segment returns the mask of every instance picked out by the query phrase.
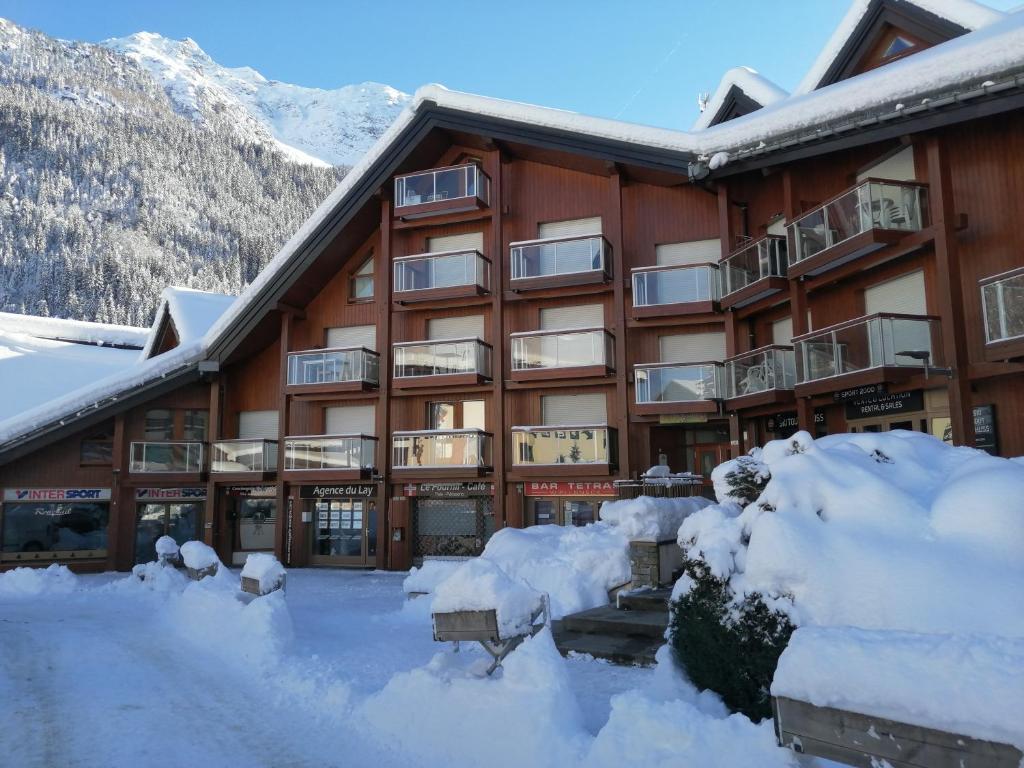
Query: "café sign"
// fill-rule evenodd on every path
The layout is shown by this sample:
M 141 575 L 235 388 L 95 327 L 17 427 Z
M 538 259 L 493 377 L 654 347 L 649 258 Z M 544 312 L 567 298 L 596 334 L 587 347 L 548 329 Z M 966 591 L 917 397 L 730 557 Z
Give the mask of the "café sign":
M 4 501 L 11 502 L 52 501 L 76 501 L 80 500 L 101 501 L 108 501 L 111 497 L 111 489 L 91 488 L 33 488 L 29 489 L 4 489 Z
M 607 496 L 616 496 L 617 494 L 614 484 L 610 481 L 585 482 L 563 481 L 535 481 L 525 483 L 524 492 L 526 496 L 584 497 Z
M 492 496 L 494 492 L 494 484 L 490 482 L 438 482 L 408 483 L 402 487 L 405 496 L 412 497 L 420 496 L 434 498 L 466 498 L 476 496 Z
M 332 498 L 370 498 L 376 495 L 377 489 L 376 484 L 344 484 L 340 485 L 300 485 L 300 497 L 317 499 Z
M 207 495 L 207 489 L 204 487 L 186 487 L 182 488 L 136 488 L 136 499 L 141 500 L 188 499 L 205 499 Z

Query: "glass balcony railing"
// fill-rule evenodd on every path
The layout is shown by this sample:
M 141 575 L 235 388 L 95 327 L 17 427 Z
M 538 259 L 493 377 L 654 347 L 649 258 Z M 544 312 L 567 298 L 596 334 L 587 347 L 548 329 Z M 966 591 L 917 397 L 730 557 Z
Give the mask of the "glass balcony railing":
M 288 385 L 310 385 L 356 383 L 362 383 L 373 386 L 379 385 L 380 355 L 376 352 L 363 348 L 336 348 L 289 353 L 288 358 Z
M 434 169 L 422 172 L 395 177 L 395 211 L 401 213 L 401 209 L 425 204 L 451 201 L 457 205 L 459 201 L 476 200 L 486 206 L 489 201 L 489 178 L 476 164 L 470 164 Z
M 797 219 L 788 226 L 793 235 L 795 249 L 788 255 L 790 266 L 823 252 L 860 234 L 872 229 L 904 231 L 908 232 L 920 230 L 923 226 L 922 216 L 925 190 L 924 186 L 912 183 L 867 180 Z
M 511 281 L 570 276 L 585 277 L 590 276 L 598 281 L 610 277 L 610 246 L 601 234 L 592 236 L 525 241 L 511 244 Z
M 211 472 L 217 473 L 238 472 L 277 472 L 278 441 L 260 439 L 237 439 L 220 441 L 211 444 Z
M 347 435 L 287 437 L 285 441 L 285 469 L 290 471 L 297 470 L 372 470 L 376 463 L 376 450 L 378 441 L 376 437 L 360 434 Z
M 981 282 L 981 297 L 987 344 L 1011 340 L 1024 339 L 1024 268 L 987 278 Z
M 512 371 L 597 366 L 614 367 L 613 338 L 605 329 L 581 329 L 576 330 L 531 332 L 511 335 Z
M 719 285 L 718 266 L 711 264 L 680 266 L 660 266 L 636 268 L 632 272 L 633 294 L 633 307 L 641 307 L 698 302 L 718 301 L 721 294 Z
M 693 364 L 669 363 L 638 365 L 634 369 L 636 404 L 683 403 L 698 402 L 715 400 L 723 398 L 722 364 L 714 362 L 692 363 Z
M 787 239 L 781 236 L 767 236 L 746 244 L 721 260 L 721 271 L 722 295 L 726 296 L 736 292 L 762 279 L 770 277 L 787 277 Z
M 394 292 L 398 294 L 420 291 L 466 287 L 475 287 L 483 291 L 489 290 L 490 280 L 490 263 L 477 250 L 425 254 L 394 259 Z
M 392 444 L 392 468 L 397 469 L 480 468 L 492 466 L 491 451 L 492 435 L 477 429 L 441 430 L 393 433 Z
M 889 314 L 876 314 L 819 330 L 793 338 L 797 365 L 797 383 L 804 383 L 880 367 L 928 368 L 941 363 L 941 341 L 939 320 L 931 317 Z
M 725 361 L 724 366 L 724 374 L 727 398 L 735 398 L 775 390 L 792 390 L 796 383 L 796 367 L 793 347 L 777 346 L 769 346 L 738 355 Z
M 529 466 L 585 465 L 590 464 L 613 465 L 617 463 L 617 439 L 616 430 L 605 425 L 512 427 L 513 464 L 520 467 Z
M 132 442 L 130 446 L 130 472 L 135 473 L 201 473 L 205 466 L 205 446 L 204 442 L 188 441 L 160 441 L 158 442 Z
M 394 354 L 394 378 L 405 379 L 418 377 L 475 374 L 487 378 L 491 376 L 491 346 L 477 338 L 393 344 Z

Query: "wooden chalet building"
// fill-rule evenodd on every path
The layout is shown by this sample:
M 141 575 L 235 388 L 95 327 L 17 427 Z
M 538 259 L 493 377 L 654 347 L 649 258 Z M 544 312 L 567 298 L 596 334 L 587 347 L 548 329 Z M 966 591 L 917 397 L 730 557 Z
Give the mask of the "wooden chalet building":
M 650 129 L 428 87 L 254 282 L 200 338 L 184 343 L 172 318 L 157 317 L 146 360 L 121 389 L 102 388 L 69 409 L 0 435 L 0 566 L 70 561 L 82 568 L 125 568 L 149 558 L 158 534 L 203 537 L 230 563 L 249 551 L 273 549 L 289 566 L 334 565 L 404 569 L 424 557 L 474 555 L 499 527 L 589 522 L 618 479 L 635 477 L 654 464 L 701 473 L 755 445 L 805 429 L 816 435 L 908 429 L 1007 455 L 1024 455 L 1024 231 L 1019 220 L 1024 179 L 1024 14 L 1003 15 L 967 0 L 948 0 L 942 17 L 909 0 L 858 2 L 796 92 L 787 94 L 749 70 L 729 72 L 693 132 Z M 102 545 L 68 550 L 76 503 L 106 522 Z M 55 520 L 37 542 L 16 531 L 30 503 L 33 517 Z M 102 462 L 85 461 L 97 439 L 108 445 Z

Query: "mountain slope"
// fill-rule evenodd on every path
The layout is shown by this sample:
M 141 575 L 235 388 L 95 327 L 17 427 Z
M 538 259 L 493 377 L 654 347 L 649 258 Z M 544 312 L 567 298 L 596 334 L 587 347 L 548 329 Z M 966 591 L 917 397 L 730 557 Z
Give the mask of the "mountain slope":
M 283 125 L 290 109 L 283 89 L 265 91 L 245 104 L 225 98 L 216 84 L 201 83 L 192 108 L 133 57 L 101 45 L 60 41 L 0 19 L 0 310 L 136 325 L 150 322 L 162 289 L 170 284 L 237 294 L 344 175 L 344 170 L 294 160 L 298 150 L 327 155 L 370 142 L 384 129 L 388 105 L 374 107 L 369 95 L 364 122 L 308 139 L 304 149 L 287 148 L 251 110 L 261 103 Z M 298 144 L 298 120 L 285 135 Z M 299 114 L 317 100 L 312 97 L 295 108 Z M 277 103 L 265 94 L 279 94 Z

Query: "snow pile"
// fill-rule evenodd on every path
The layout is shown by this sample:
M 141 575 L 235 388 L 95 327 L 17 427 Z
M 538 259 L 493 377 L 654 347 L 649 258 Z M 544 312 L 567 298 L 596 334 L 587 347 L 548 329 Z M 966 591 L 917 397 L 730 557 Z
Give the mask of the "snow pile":
M 190 540 L 181 545 L 180 550 L 181 556 L 186 567 L 196 570 L 202 570 L 216 565 L 220 571 L 221 563 L 214 549 L 202 542 L 195 540 Z
M 631 580 L 628 540 L 622 532 L 607 523 L 600 522 L 580 527 L 566 527 L 554 525 L 533 526 L 525 529 L 505 528 L 496 532 L 489 540 L 481 557 L 496 564 L 509 576 L 549 596 L 551 615 L 555 618 L 608 603 L 608 591 Z
M 675 538 L 678 530 L 684 519 L 691 514 L 709 505 L 710 501 L 702 497 L 662 498 L 647 496 L 640 496 L 636 498 L 602 502 L 599 513 L 601 520 L 615 526 L 619 532 L 631 540 L 647 540 L 658 541 Z
M 179 552 L 179 547 L 175 539 L 167 535 L 163 535 L 156 540 L 155 545 L 155 550 L 159 558 L 164 559 L 168 559 L 175 558 Z
M 496 611 L 499 637 L 508 638 L 529 633 L 533 616 L 543 607 L 543 595 L 519 581 L 513 579 L 491 560 L 477 558 L 464 562 L 455 572 L 436 587 L 432 605 L 432 613 L 444 613 L 464 611 Z
M 0 596 L 35 596 L 49 594 L 60 594 L 72 592 L 77 588 L 77 577 L 64 565 L 52 564 L 45 569 L 30 567 L 19 567 L 4 573 L 0 573 Z
M 158 562 L 150 562 L 135 565 L 132 570 L 132 578 L 119 580 L 108 586 L 111 590 L 121 592 L 142 590 L 157 593 L 179 593 L 190 583 L 188 577 L 173 566 Z
M 241 573 L 241 578 L 251 578 L 258 581 L 260 593 L 265 594 L 276 589 L 284 583 L 286 572 L 283 566 L 274 555 L 267 553 L 253 553 L 248 555 Z
M 975 636 L 934 635 L 841 628 L 807 627 L 796 630 L 780 659 L 772 686 L 772 694 L 949 732 L 1024 747 L 1024 640 Z
M 577 757 L 586 744 L 579 707 L 571 688 L 566 666 L 555 646 L 547 628 L 525 642 L 504 661 L 501 672 L 493 677 L 484 677 L 481 668 L 488 664 L 481 655 L 438 653 L 426 667 L 395 675 L 380 692 L 370 697 L 360 709 L 365 719 L 392 742 L 423 759 L 424 764 L 455 766 L 528 766 L 560 768 L 577 764 Z M 474 660 L 467 668 L 461 664 L 466 657 Z
M 842 434 L 814 440 L 806 432 L 764 446 L 760 458 L 772 476 L 758 499 L 742 510 L 730 502 L 706 508 L 687 518 L 679 530 L 679 543 L 693 555 L 702 554 L 715 575 L 729 578 L 737 596 L 756 591 L 768 596 L 799 625 L 844 625 L 923 632 L 984 633 L 1024 638 L 1024 612 L 1008 610 L 1024 591 L 1024 494 L 1024 467 L 970 448 L 951 447 L 925 434 L 898 431 L 881 434 Z M 677 596 L 688 587 L 685 580 L 676 585 Z
M 741 66 L 728 70 L 723 76 L 715 92 L 693 125 L 693 130 L 698 131 L 708 127 L 721 108 L 731 90 L 735 87 L 762 107 L 772 104 L 787 97 L 787 92 L 752 68 Z
M 403 581 L 403 590 L 406 595 L 419 594 L 428 594 L 433 593 L 438 585 L 450 576 L 461 566 L 463 561 L 457 560 L 425 560 L 420 568 L 415 567 L 411 568 L 408 575 Z
M 167 314 L 173 324 L 179 346 L 186 346 L 199 342 L 209 329 L 235 301 L 237 297 L 230 295 L 175 286 L 164 288 L 149 337 L 141 353 L 141 359 L 145 360 L 153 354 L 155 345 L 160 341 L 159 337 L 163 326 L 162 319 Z
M 150 329 L 69 319 L 0 312 L 0 329 L 41 339 L 47 339 L 59 341 L 71 341 L 100 346 L 113 345 L 141 349 L 145 343 Z

